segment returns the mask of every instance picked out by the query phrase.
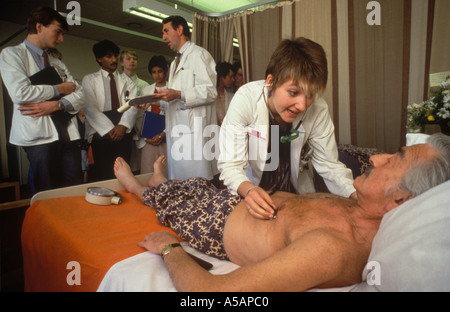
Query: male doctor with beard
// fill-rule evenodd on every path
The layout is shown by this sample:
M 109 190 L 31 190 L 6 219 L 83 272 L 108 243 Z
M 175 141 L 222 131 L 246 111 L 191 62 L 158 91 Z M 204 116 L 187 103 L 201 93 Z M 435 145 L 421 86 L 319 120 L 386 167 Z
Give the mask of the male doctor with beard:
M 213 154 L 219 151 L 211 151 L 207 143 L 212 139 L 206 127 L 210 125 L 217 125 L 215 102 L 217 96 L 216 85 L 215 61 L 209 52 L 190 41 L 190 32 L 186 20 L 179 16 L 171 16 L 163 20 L 163 38 L 171 49 L 177 53 L 176 59 L 172 62 L 169 73 L 168 89 L 162 91 L 156 95 L 161 101 L 161 106 L 166 112 L 168 175 L 169 179 L 178 179 L 183 180 L 193 177 L 203 177 L 210 180 L 219 172 L 217 168 L 217 161 Z

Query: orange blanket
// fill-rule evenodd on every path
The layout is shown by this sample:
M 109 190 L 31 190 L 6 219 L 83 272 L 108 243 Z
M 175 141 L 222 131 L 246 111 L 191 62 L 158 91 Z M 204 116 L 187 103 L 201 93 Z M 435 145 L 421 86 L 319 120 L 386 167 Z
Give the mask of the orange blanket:
M 22 230 L 22 246 L 24 262 L 25 291 L 96 291 L 106 273 L 112 265 L 129 257 L 145 251 L 136 245 L 149 233 L 164 230 L 173 233 L 170 229 L 161 225 L 157 219 L 154 210 L 146 206 L 135 196 L 121 190 L 122 201 L 121 205 L 97 206 L 84 201 L 84 196 L 48 199 L 35 202 L 27 211 Z M 79 265 L 80 279 L 81 285 L 68 285 L 67 277 L 75 280 L 76 275 L 75 267 L 66 265 L 72 261 L 76 261 Z

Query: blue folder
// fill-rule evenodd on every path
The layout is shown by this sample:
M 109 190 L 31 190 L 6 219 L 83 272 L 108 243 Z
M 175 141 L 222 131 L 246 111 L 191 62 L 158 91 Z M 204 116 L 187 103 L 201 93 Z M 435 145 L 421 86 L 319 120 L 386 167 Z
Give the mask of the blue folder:
M 165 127 L 165 116 L 148 111 L 146 111 L 144 117 L 144 119 L 140 133 L 143 138 L 151 139 L 156 135 L 158 135 L 164 131 Z

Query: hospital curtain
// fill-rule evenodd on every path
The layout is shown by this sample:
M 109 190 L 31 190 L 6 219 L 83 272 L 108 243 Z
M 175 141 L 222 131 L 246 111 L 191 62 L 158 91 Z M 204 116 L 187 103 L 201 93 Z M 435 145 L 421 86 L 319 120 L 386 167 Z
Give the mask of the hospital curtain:
M 406 106 L 411 103 L 423 101 L 429 94 L 429 74 L 450 70 L 450 40 L 447 39 L 450 28 L 448 21 L 448 13 L 450 9 L 450 2 L 445 0 L 379 0 L 381 18 L 380 25 L 369 26 L 367 22 L 368 10 L 367 5 L 370 1 L 348 0 L 348 28 L 349 70 L 351 142 L 360 146 L 376 147 L 389 152 L 394 152 L 405 143 Z
M 408 86 L 409 80 L 404 71 L 409 64 L 409 55 L 404 52 L 409 52 L 409 36 L 405 35 L 404 31 L 409 29 L 408 7 L 411 1 L 395 0 L 383 0 L 379 1 L 381 9 L 381 25 L 368 25 L 367 20 L 368 13 L 367 6 L 367 1 L 349 0 L 350 23 L 349 28 L 352 37 L 350 41 L 350 61 L 351 118 L 352 143 L 365 147 L 377 147 L 388 152 L 393 152 L 397 150 L 401 141 L 402 129 L 402 98 L 404 87 Z
M 432 44 L 430 60 L 430 73 L 435 73 L 439 72 L 450 71 L 450 24 L 449 19 L 450 5 L 450 1 L 446 0 L 435 0 L 434 14 L 433 18 L 432 39 Z
M 231 63 L 233 62 L 233 23 L 231 19 L 226 17 L 220 18 L 211 18 L 194 13 L 194 19 L 192 35 L 192 41 L 210 52 L 216 62 L 216 63 L 224 61 Z
M 246 81 L 251 81 L 259 79 L 264 79 L 266 67 L 274 50 L 282 39 L 294 39 L 298 37 L 305 37 L 315 41 L 322 45 L 327 55 L 329 74 L 329 79 L 327 87 L 323 95 L 329 106 L 331 115 L 333 112 L 333 81 L 338 81 L 337 77 L 333 78 L 333 63 L 337 64 L 337 61 L 333 62 L 332 40 L 334 39 L 333 34 L 332 4 L 335 1 L 325 0 L 294 0 L 296 1 L 282 2 L 274 6 L 266 6 L 264 9 L 253 12 L 247 12 L 235 16 L 234 21 L 237 36 L 240 46 L 241 60 Z
M 307 0 L 303 1 L 294 1 L 292 5 L 283 7 L 284 16 L 290 16 L 290 25 L 285 23 L 283 33 L 285 38 L 294 39 L 298 37 L 304 37 L 313 40 L 322 46 L 327 56 L 328 66 L 328 80 L 325 92 L 322 96 L 329 106 L 330 114 L 333 114 L 333 70 L 332 23 L 332 1 L 328 0 Z
M 283 7 L 291 5 L 291 2 L 282 2 L 275 5 L 271 5 L 255 11 L 249 11 L 234 15 L 234 25 L 237 38 L 239 42 L 240 54 L 243 72 L 245 81 L 252 81 L 265 79 L 265 73 L 266 67 L 274 50 L 283 38 Z
M 450 10 L 450 1 L 444 0 L 292 0 L 271 5 L 259 10 L 237 14 L 230 17 L 233 21 L 236 35 L 240 46 L 240 53 L 245 80 L 250 81 L 264 79 L 265 69 L 272 53 L 282 39 L 303 36 L 318 42 L 323 46 L 327 54 L 329 73 L 329 79 L 324 97 L 328 104 L 336 130 L 336 137 L 339 143 L 349 143 L 363 147 L 373 147 L 389 152 L 394 152 L 401 146 L 405 144 L 406 106 L 410 103 L 423 101 L 428 95 L 429 87 L 429 73 L 450 71 L 450 48 L 448 14 Z M 371 25 L 368 21 L 372 13 L 379 14 L 380 24 Z M 372 3 L 379 4 L 379 11 L 375 12 Z

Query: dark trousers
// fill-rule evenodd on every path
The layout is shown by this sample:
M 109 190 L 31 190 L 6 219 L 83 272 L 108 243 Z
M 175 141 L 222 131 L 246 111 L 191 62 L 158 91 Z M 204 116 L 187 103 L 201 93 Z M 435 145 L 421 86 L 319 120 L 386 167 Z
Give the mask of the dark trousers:
M 32 170 L 34 182 L 34 188 L 36 192 L 62 187 L 80 184 L 82 183 L 81 158 L 81 151 L 78 139 L 75 141 L 66 141 L 64 142 L 58 141 L 46 144 L 24 147 L 28 159 Z
M 113 170 L 115 159 L 120 156 L 128 163 L 130 163 L 132 142 L 132 133 L 124 134 L 122 141 L 111 141 L 108 134 L 102 137 L 97 134 L 94 135 L 91 145 L 94 161 L 93 166 L 90 166 L 89 173 L 89 182 L 112 179 L 115 178 Z

